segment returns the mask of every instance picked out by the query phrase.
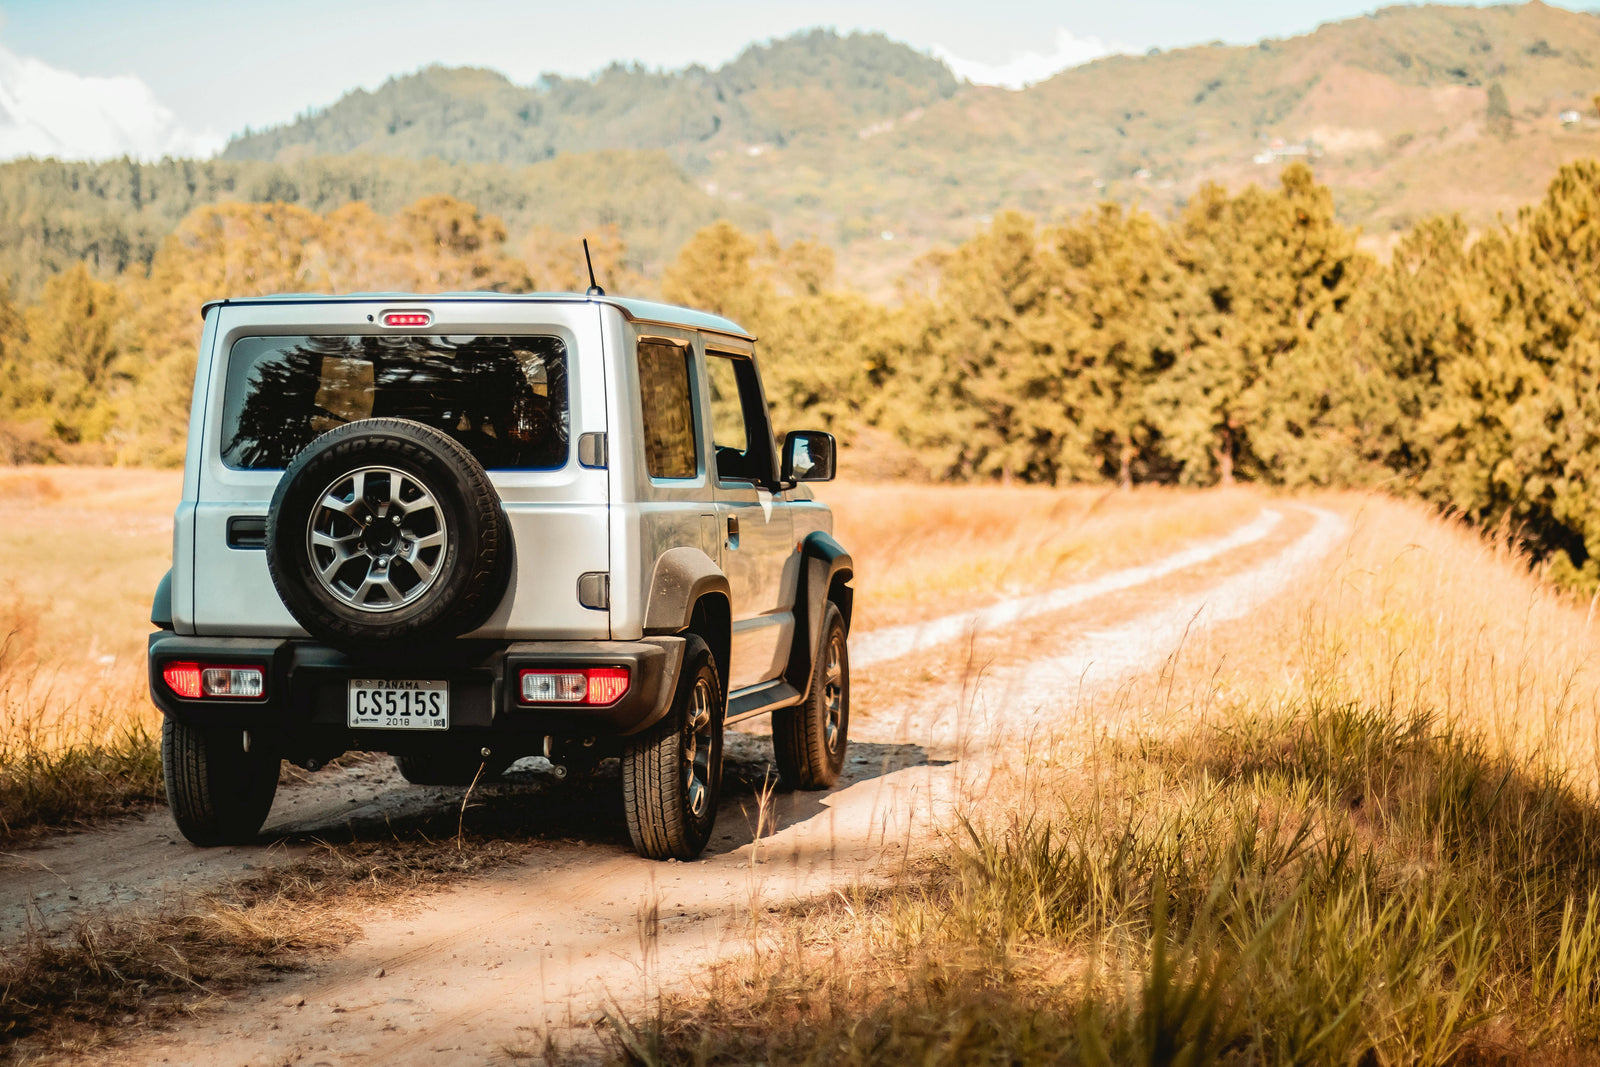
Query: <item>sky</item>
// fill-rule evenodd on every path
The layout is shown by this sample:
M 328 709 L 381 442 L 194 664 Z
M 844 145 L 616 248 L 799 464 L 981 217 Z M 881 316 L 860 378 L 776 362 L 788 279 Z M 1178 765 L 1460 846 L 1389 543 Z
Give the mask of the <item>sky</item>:
M 817 26 L 880 32 L 938 56 L 969 81 L 1017 88 L 1102 55 L 1219 41 L 1241 43 L 1308 32 L 1323 22 L 1359 16 L 1378 5 L 1357 0 L 1003 0 L 978 5 L 968 0 L 702 0 L 693 4 L 619 0 L 604 4 L 534 0 L 153 0 L 0 0 L 0 159 L 32 154 L 77 158 L 212 154 L 238 131 L 286 122 L 307 109 L 328 106 L 352 88 L 375 88 L 387 78 L 433 64 L 490 66 L 525 84 L 548 72 L 581 78 L 617 60 L 673 70 L 695 62 L 715 68 L 751 44 Z M 1561 6 L 1600 11 L 1600 0 L 1570 0 Z

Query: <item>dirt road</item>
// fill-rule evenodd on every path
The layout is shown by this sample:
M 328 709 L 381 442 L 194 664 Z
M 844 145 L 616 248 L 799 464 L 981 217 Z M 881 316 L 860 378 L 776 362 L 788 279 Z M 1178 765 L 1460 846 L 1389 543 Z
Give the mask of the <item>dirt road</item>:
M 1279 503 L 1224 537 L 1192 545 L 1154 564 L 907 628 L 852 635 L 855 679 L 851 762 L 841 786 L 822 794 L 775 794 L 764 807 L 759 789 L 769 752 L 765 737 L 734 733 L 727 744 L 731 788 L 707 857 L 693 864 L 643 862 L 628 851 L 618 802 L 602 787 L 574 797 L 539 776 L 492 790 L 482 803 L 502 817 L 549 826 L 517 865 L 479 878 L 394 914 L 365 916 L 362 940 L 337 956 L 204 1014 L 179 1030 L 134 1036 L 103 1058 L 115 1063 L 507 1063 L 543 1048 L 547 1036 L 576 1057 L 595 1047 L 581 1023 L 614 1002 L 636 1009 L 663 983 L 683 983 L 716 958 L 747 950 L 762 934 L 768 908 L 893 872 L 908 854 L 950 825 L 953 807 L 981 803 L 993 757 L 1067 721 L 1092 730 L 1093 697 L 1131 672 L 1157 663 L 1205 628 L 1248 613 L 1336 546 L 1348 528 L 1343 517 L 1318 509 Z M 173 887 L 196 889 L 296 855 L 329 830 L 376 834 L 399 819 L 460 806 L 461 791 L 406 787 L 383 762 L 323 774 L 283 793 L 267 832 L 288 842 L 273 848 L 197 852 L 180 843 L 163 815 L 0 859 L 0 939 L 31 921 L 52 923 L 100 909 L 160 903 Z

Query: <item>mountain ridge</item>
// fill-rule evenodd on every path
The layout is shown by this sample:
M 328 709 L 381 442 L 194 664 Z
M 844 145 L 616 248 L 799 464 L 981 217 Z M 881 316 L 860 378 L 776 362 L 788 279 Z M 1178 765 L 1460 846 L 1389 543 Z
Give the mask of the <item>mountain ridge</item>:
M 435 154 L 460 162 L 532 163 L 559 153 L 607 148 L 652 149 L 736 138 L 785 142 L 816 124 L 818 114 L 835 117 L 826 129 L 848 128 L 954 95 L 959 83 L 944 63 L 879 34 L 840 34 L 817 29 L 747 48 L 732 61 L 714 70 L 697 65 L 666 72 L 616 62 L 585 80 L 546 74 L 528 87 L 488 68 L 431 66 L 387 81 L 376 90 L 355 89 L 328 107 L 303 115 L 287 124 L 234 137 L 221 154 L 221 158 L 269 160 L 291 147 L 314 146 L 316 155 L 365 152 L 412 156 Z M 451 143 L 447 130 L 465 117 L 502 136 L 481 138 L 467 144 Z
M 407 198 L 448 192 L 506 219 L 514 248 L 536 232 L 571 234 L 615 226 L 633 270 L 653 277 L 690 231 L 716 218 L 823 242 L 836 250 L 839 278 L 862 291 L 886 297 L 921 257 L 966 239 L 1005 209 L 1053 220 L 1107 200 L 1169 215 L 1209 183 L 1274 185 L 1283 162 L 1306 158 L 1335 193 L 1340 218 L 1378 247 L 1424 215 L 1453 211 L 1480 228 L 1536 199 L 1562 162 L 1600 155 L 1600 16 L 1533 3 L 1492 7 L 1391 7 L 1294 37 L 1104 57 L 1018 91 L 960 82 L 941 61 L 881 35 L 814 30 L 750 47 L 722 67 L 665 71 L 615 64 L 584 80 L 550 75 L 527 87 L 487 68 L 431 67 L 346 96 L 289 124 L 237 137 L 216 160 L 90 164 L 22 161 L 0 167 L 0 272 L 29 294 L 46 272 L 83 257 L 111 271 L 148 258 L 186 210 L 215 200 L 265 198 L 325 211 L 359 198 L 392 212 Z
M 1487 7 L 1399 6 L 1248 46 L 1213 44 L 1094 60 L 1017 92 L 959 81 L 940 60 L 882 36 L 815 30 L 748 48 L 723 67 L 654 71 L 614 64 L 588 80 L 550 77 L 522 88 L 500 75 L 437 67 L 391 81 L 372 94 L 350 94 L 314 115 L 230 142 L 223 158 L 288 159 L 357 149 L 377 156 L 527 163 L 573 151 L 658 149 L 722 203 L 761 208 L 781 235 L 817 237 L 839 248 L 848 269 L 879 284 L 921 254 L 963 238 L 999 210 L 1014 208 L 1045 216 L 1082 211 L 1103 198 L 1170 212 L 1207 183 L 1271 182 L 1284 159 L 1308 157 L 1337 196 L 1342 219 L 1380 237 L 1434 210 L 1458 210 L 1479 226 L 1533 198 L 1559 163 L 1600 151 L 1600 118 L 1589 104 L 1600 83 L 1600 16 L 1534 3 Z M 1489 124 L 1489 93 L 1497 86 L 1510 113 Z M 1563 126 L 1557 116 L 1575 107 L 1583 121 Z

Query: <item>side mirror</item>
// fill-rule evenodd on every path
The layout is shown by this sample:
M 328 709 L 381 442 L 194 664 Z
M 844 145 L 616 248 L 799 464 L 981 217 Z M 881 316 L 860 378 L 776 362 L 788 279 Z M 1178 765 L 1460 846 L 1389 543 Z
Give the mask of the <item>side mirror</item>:
M 785 436 L 782 449 L 781 480 L 787 482 L 830 481 L 836 476 L 836 443 L 832 434 L 821 431 L 790 431 Z

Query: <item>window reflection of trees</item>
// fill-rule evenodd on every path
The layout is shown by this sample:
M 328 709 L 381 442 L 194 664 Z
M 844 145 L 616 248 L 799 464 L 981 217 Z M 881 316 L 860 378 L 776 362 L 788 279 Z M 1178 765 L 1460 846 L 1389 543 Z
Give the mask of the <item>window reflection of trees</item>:
M 566 460 L 569 432 L 565 347 L 558 337 L 412 336 L 408 337 L 340 336 L 245 339 L 235 346 L 235 353 L 251 362 L 229 382 L 229 390 L 244 389 L 242 403 L 225 405 L 239 412 L 234 426 L 225 428 L 224 460 L 231 466 L 253 469 L 282 469 L 320 433 L 362 417 L 390 417 L 416 420 L 445 432 L 467 447 L 485 467 L 493 469 L 547 469 L 561 466 Z M 253 360 L 246 343 L 265 344 Z
M 694 478 L 698 472 L 698 454 L 689 381 L 689 349 L 672 344 L 645 340 L 639 343 L 637 351 L 647 469 L 651 476 L 662 478 Z

